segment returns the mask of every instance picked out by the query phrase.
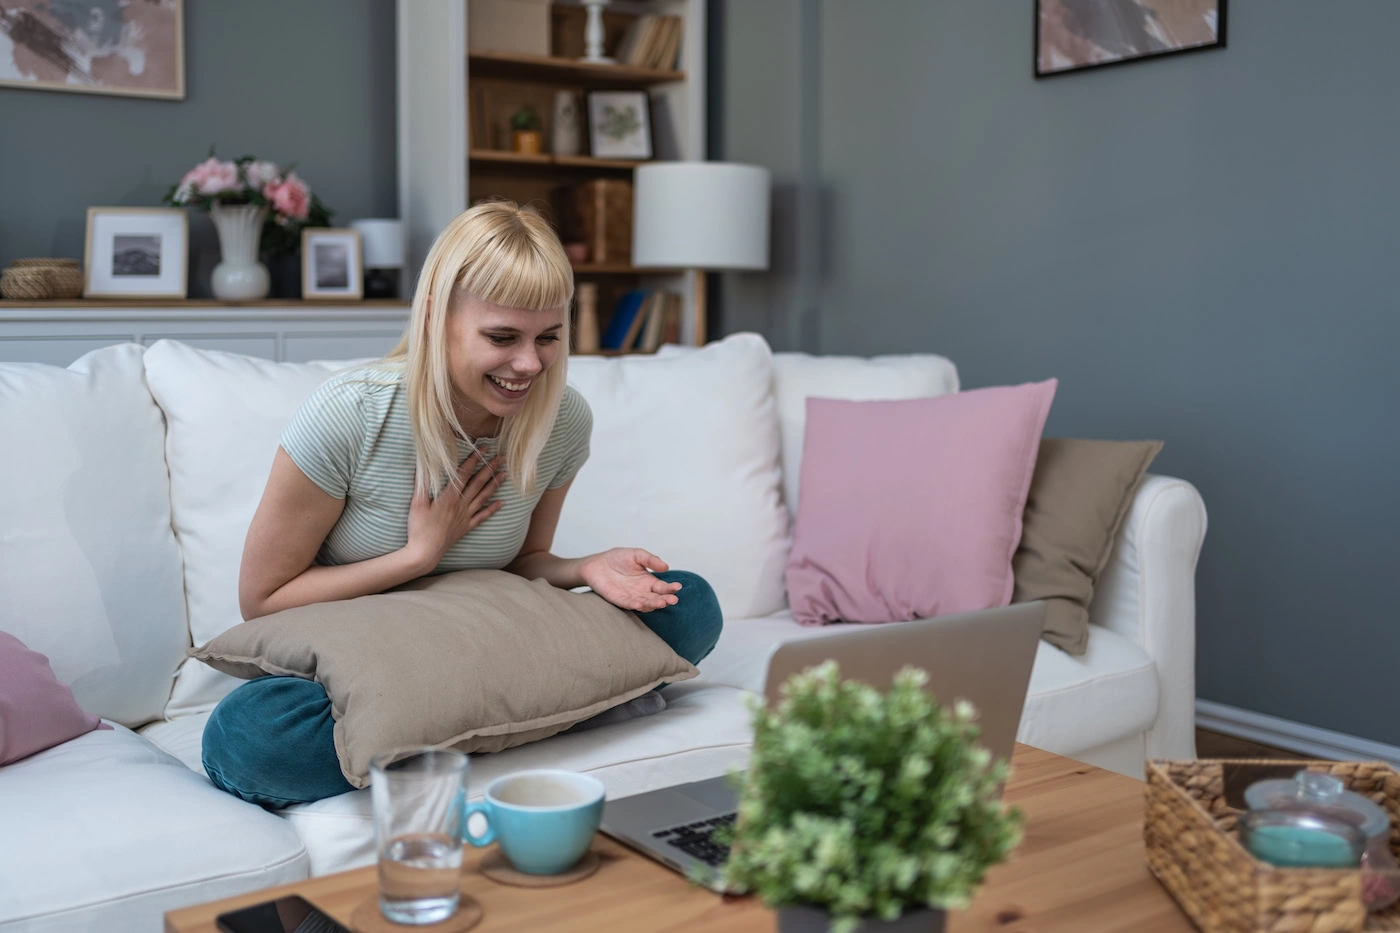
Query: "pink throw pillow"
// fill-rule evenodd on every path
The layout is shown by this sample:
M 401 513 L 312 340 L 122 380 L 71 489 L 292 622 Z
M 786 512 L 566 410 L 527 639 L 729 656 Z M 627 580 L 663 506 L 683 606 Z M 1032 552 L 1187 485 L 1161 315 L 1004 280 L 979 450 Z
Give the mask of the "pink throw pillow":
M 70 688 L 57 680 L 46 656 L 28 648 L 13 635 L 0 631 L 0 765 L 5 765 L 62 743 L 100 727 L 100 719 L 86 713 L 78 705 Z
M 1012 562 L 1022 533 L 1022 516 L 1037 458 L 1040 437 L 1058 384 L 1051 381 L 982 389 L 929 398 L 885 401 L 855 401 L 809 398 L 794 539 L 786 571 L 792 618 L 803 624 L 904 621 L 1009 604 L 1014 585 Z

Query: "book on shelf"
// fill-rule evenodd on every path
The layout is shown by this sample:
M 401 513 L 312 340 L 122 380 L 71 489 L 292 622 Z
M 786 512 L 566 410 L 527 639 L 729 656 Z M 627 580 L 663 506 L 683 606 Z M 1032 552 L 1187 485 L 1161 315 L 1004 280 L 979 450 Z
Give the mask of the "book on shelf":
M 673 70 L 677 64 L 683 31 L 683 20 L 681 16 L 648 14 L 636 18 L 628 28 L 614 56 L 620 64 L 661 70 Z
M 604 350 L 653 352 L 663 343 L 678 343 L 680 338 L 682 301 L 680 295 L 657 290 L 635 289 L 625 293 L 619 299 L 599 341 L 599 347 Z

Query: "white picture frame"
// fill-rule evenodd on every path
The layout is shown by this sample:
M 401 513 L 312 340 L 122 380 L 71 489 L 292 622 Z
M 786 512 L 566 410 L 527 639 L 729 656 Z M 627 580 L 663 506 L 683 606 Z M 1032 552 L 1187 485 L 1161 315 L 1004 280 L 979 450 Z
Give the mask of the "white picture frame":
M 183 299 L 187 296 L 188 276 L 188 213 L 180 208 L 89 207 L 87 217 L 84 262 L 84 298 L 160 298 Z
M 650 99 L 646 91 L 640 90 L 620 91 L 589 91 L 587 97 L 588 125 L 591 155 L 596 158 L 606 158 L 644 161 L 653 159 L 653 144 L 650 114 Z
M 308 300 L 336 299 L 357 301 L 362 299 L 364 274 L 362 242 L 359 231 L 352 228 L 324 228 L 304 228 L 302 232 L 302 297 Z

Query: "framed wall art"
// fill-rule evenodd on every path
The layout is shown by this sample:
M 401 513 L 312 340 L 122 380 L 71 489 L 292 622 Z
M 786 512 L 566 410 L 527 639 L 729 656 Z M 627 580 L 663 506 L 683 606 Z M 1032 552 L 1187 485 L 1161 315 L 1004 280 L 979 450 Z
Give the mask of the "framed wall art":
M 1226 44 L 1226 0 L 1035 0 L 1035 77 L 1041 78 L 1192 51 L 1224 48 Z
M 158 98 L 185 99 L 183 0 L 6 0 L 0 7 L 0 41 L 0 65 L 0 86 Z

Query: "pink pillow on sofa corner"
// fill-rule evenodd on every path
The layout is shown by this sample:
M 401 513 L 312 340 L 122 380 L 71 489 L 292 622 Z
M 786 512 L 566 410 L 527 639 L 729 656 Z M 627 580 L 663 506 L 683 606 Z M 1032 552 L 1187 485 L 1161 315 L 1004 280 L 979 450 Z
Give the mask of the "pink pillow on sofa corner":
M 84 712 L 76 701 L 70 688 L 57 680 L 46 656 L 27 648 L 17 637 L 0 631 L 0 766 L 22 759 L 96 729 L 102 725 L 97 717 Z
M 803 624 L 904 621 L 1009 604 L 1014 585 L 1012 562 L 1022 531 L 1022 518 L 1043 428 L 1059 383 L 1050 381 L 973 390 L 930 398 L 882 401 L 851 401 L 809 398 L 794 539 L 786 569 L 792 618 Z

